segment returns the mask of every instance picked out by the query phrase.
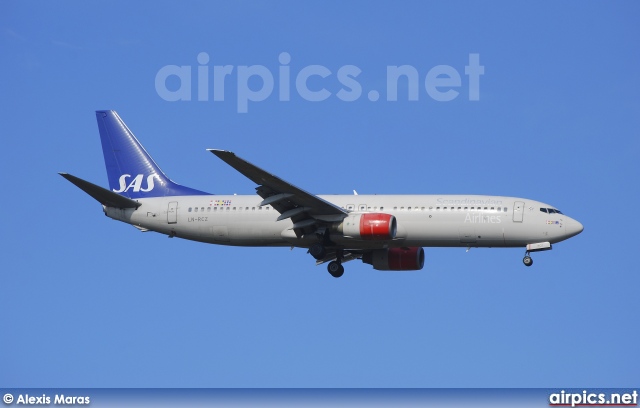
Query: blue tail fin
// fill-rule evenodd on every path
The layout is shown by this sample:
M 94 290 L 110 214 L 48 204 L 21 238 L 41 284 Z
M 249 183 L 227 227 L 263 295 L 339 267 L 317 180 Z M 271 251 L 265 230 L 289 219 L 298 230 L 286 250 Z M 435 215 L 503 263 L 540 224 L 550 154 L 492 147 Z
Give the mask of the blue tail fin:
M 132 199 L 152 197 L 187 195 L 207 195 L 208 193 L 182 186 L 171 181 L 160 169 L 115 111 L 108 110 L 106 111 L 96 111 L 96 115 L 109 182 L 109 188 L 115 192 Z

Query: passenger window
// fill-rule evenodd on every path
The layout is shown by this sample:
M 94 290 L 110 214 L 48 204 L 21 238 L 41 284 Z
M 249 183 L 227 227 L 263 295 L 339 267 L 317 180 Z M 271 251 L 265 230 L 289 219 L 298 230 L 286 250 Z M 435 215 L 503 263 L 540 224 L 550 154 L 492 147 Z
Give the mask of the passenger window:
M 381 205 L 380 210 L 383 210 L 385 208 L 382 206 Z
M 440 207 L 436 207 L 436 210 L 440 210 Z
M 194 212 L 198 212 L 198 207 L 195 207 L 194 210 Z
M 460 210 L 463 208 L 459 207 L 456 209 Z
M 508 210 L 508 208 L 506 207 L 504 207 L 504 212 L 507 212 Z
M 207 207 L 207 212 L 211 212 L 211 207 Z
M 501 211 L 501 207 L 498 207 L 497 210 L 499 213 Z
M 464 207 L 464 210 L 468 210 L 468 207 Z
M 189 206 L 188 212 L 192 212 L 192 208 L 190 207 Z
M 411 210 L 412 207 L 409 207 L 406 209 Z
M 201 207 L 201 212 L 204 212 L 204 207 Z
M 492 212 L 494 209 L 495 211 L 495 207 L 491 207 Z

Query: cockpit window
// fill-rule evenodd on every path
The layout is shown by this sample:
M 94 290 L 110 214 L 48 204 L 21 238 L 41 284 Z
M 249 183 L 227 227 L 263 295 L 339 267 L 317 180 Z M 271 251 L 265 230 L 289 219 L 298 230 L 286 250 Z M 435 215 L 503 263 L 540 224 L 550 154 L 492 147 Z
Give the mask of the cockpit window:
M 550 208 L 540 208 L 540 211 L 544 213 L 555 214 L 563 214 L 562 212 L 556 209 Z

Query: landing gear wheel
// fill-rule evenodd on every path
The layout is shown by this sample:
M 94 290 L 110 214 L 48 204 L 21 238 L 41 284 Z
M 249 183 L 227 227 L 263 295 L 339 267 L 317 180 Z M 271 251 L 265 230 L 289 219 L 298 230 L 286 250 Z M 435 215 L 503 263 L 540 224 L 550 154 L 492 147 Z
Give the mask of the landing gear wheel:
M 321 244 L 319 243 L 315 243 L 310 247 L 308 251 L 316 260 L 320 260 L 324 258 L 326 255 L 326 251 L 325 247 Z
M 328 268 L 328 272 L 334 277 L 337 278 L 341 277 L 344 273 L 344 267 L 339 262 L 335 261 L 331 261 L 328 265 L 327 270 Z
M 526 255 L 523 259 L 523 261 L 524 265 L 528 267 L 532 265 L 533 264 L 533 260 L 530 256 Z

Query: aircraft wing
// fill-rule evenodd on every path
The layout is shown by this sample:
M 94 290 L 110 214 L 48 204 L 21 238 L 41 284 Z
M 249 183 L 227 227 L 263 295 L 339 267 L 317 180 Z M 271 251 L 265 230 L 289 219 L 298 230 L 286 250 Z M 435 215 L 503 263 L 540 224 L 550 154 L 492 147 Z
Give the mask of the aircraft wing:
M 294 222 L 294 230 L 310 227 L 322 221 L 332 222 L 341 220 L 347 215 L 347 211 L 276 176 L 252 164 L 228 151 L 213 149 L 207 149 L 212 153 L 258 185 L 256 189 L 257 193 L 263 200 L 260 205 L 270 205 L 281 214 L 278 220 L 289 218 Z

